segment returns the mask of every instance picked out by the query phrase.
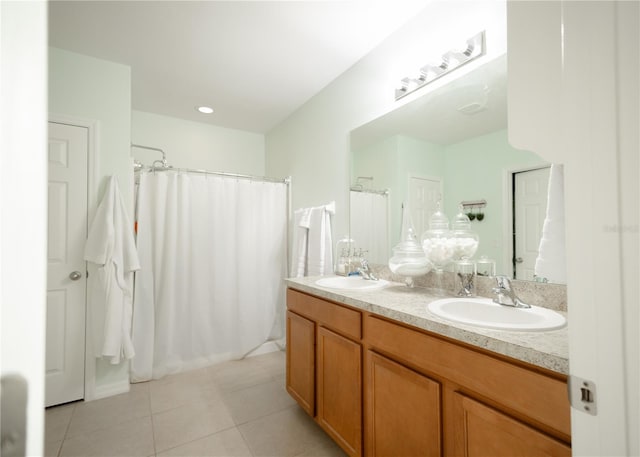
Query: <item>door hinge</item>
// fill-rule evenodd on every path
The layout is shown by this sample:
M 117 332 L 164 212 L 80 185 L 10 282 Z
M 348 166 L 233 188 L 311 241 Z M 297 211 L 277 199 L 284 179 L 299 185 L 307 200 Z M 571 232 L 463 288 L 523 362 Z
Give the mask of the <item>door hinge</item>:
M 571 406 L 590 415 L 597 415 L 597 405 L 596 386 L 594 382 L 574 376 L 569 376 L 568 388 L 569 392 L 569 398 Z

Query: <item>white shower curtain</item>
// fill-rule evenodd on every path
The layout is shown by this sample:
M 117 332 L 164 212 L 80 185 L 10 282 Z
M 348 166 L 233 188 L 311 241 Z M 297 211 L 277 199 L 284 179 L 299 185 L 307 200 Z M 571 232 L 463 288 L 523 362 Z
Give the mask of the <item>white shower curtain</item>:
M 287 188 L 285 184 L 244 180 L 227 177 L 172 171 L 141 174 L 137 200 L 138 216 L 137 243 L 141 267 L 136 277 L 133 328 L 133 342 L 136 352 L 131 369 L 133 382 L 159 378 L 167 374 L 244 356 L 267 340 L 281 338 L 283 331 L 284 286 L 283 279 L 286 275 Z
M 388 196 L 384 194 L 362 191 L 350 191 L 350 236 L 354 241 L 355 246 L 368 251 L 365 256 L 371 264 L 386 264 L 390 256 L 389 247 L 388 224 Z

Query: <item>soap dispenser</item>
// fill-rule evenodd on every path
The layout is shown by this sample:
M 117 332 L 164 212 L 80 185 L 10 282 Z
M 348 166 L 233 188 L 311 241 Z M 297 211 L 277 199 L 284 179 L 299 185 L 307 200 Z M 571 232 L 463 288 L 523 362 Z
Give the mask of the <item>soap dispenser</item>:
M 402 221 L 400 241 L 392 250 L 393 254 L 388 263 L 390 270 L 395 274 L 405 277 L 405 284 L 409 287 L 414 287 L 414 277 L 425 275 L 431 270 L 432 264 L 427 258 L 416 236 L 408 206 L 402 205 Z

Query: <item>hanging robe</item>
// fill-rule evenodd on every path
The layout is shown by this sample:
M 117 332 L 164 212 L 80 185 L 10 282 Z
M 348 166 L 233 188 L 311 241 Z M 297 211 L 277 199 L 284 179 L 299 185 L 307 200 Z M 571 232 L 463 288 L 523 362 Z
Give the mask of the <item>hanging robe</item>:
M 112 176 L 109 180 L 105 194 L 96 212 L 85 247 L 85 260 L 97 264 L 97 277 L 92 282 L 89 306 L 93 330 L 93 349 L 96 357 L 108 357 L 112 364 L 118 364 L 124 359 L 131 359 L 135 354 L 131 337 L 132 307 L 132 288 L 133 272 L 140 269 L 140 265 L 133 235 L 133 229 L 120 193 L 116 177 Z

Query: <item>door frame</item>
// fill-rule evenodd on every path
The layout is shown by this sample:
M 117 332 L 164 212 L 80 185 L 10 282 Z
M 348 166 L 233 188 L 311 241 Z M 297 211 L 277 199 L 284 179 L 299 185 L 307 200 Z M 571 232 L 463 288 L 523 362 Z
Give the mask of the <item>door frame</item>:
M 48 122 L 58 123 L 78 127 L 86 128 L 88 133 L 87 156 L 87 234 L 90 223 L 93 219 L 97 207 L 95 203 L 97 200 L 97 185 L 99 182 L 98 165 L 99 149 L 99 133 L 100 121 L 93 119 L 83 118 L 55 113 L 49 113 L 48 118 Z M 89 313 L 87 312 L 87 298 L 89 289 L 89 285 L 87 282 L 87 295 L 85 295 L 85 347 L 84 376 L 84 400 L 88 401 L 96 399 L 96 361 L 94 355 L 91 338 L 87 338 L 87 329 L 90 328 L 88 319 Z
M 508 168 L 503 169 L 503 237 L 503 256 L 502 260 L 503 270 L 509 268 L 509 277 L 513 277 L 513 256 L 514 258 L 513 227 L 514 218 L 513 209 L 513 176 L 518 173 L 526 172 L 544 168 L 549 168 L 551 163 L 544 162 L 533 165 L 527 165 Z

